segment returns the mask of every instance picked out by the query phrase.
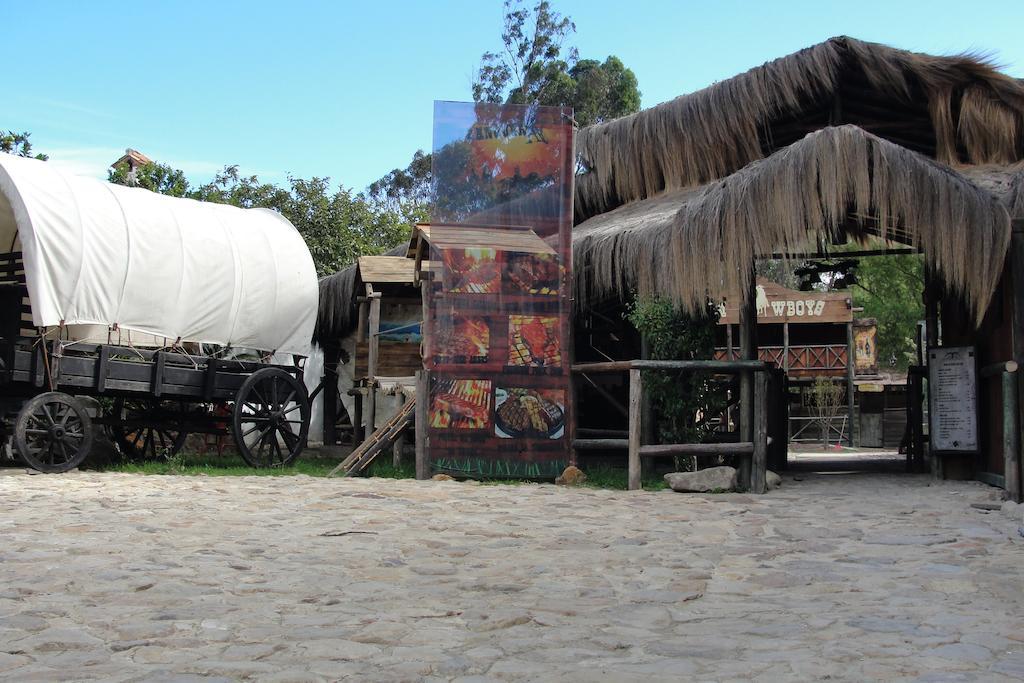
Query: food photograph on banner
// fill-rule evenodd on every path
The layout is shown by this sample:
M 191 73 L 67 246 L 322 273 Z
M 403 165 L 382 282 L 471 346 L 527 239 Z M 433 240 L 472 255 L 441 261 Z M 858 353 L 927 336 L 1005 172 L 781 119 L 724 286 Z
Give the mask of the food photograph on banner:
M 555 107 L 436 102 L 433 151 L 434 207 L 430 229 L 431 280 L 427 295 L 426 328 L 430 340 L 426 363 L 430 374 L 429 457 L 433 471 L 472 476 L 541 478 L 558 475 L 570 461 L 569 363 L 572 196 L 573 171 L 571 109 Z

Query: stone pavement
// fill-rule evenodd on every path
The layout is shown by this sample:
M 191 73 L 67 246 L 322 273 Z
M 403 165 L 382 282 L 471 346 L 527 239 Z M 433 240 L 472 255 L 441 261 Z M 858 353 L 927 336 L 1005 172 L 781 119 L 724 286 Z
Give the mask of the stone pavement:
M 381 480 L 328 480 L 303 477 L 173 477 L 87 473 L 27 476 L 19 470 L 0 474 L 0 676 L 10 680 L 353 680 L 762 681 L 810 680 L 1007 681 L 1024 678 L 1024 541 L 1017 533 L 1018 520 L 970 508 L 970 503 L 993 499 L 994 490 L 977 483 L 930 484 L 925 476 L 800 474 L 766 496 L 684 494 Z

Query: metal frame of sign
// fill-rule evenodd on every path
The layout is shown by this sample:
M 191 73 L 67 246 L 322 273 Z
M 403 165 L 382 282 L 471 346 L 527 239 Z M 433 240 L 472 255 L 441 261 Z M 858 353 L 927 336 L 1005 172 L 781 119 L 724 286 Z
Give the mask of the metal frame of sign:
M 926 354 L 927 363 L 928 401 L 928 437 L 929 453 L 937 456 L 952 455 L 979 455 L 981 446 L 979 388 L 978 381 L 980 377 L 977 346 L 928 346 Z M 933 408 L 933 395 L 932 388 L 934 384 L 932 374 L 931 352 L 936 351 L 950 351 L 960 349 L 970 351 L 974 359 L 973 367 L 974 377 L 974 397 L 973 395 L 976 446 L 972 449 L 936 449 L 934 443 L 935 431 L 933 423 L 935 412 Z

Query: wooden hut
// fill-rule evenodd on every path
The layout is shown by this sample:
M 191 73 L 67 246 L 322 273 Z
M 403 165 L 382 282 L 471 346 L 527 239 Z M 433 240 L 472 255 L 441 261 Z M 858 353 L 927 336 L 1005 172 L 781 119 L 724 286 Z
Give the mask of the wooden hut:
M 736 344 L 742 358 L 756 359 L 754 264 L 757 258 L 794 258 L 827 254 L 831 245 L 879 238 L 922 253 L 929 275 L 929 340 L 937 343 L 940 309 L 950 341 L 953 321 L 962 322 L 971 341 L 978 323 L 1009 331 L 1011 342 L 981 349 L 983 364 L 1012 359 L 1024 352 L 1024 298 L 1011 273 L 1024 271 L 1024 227 L 1020 227 L 1020 248 L 1011 248 L 1011 218 L 1024 218 L 1024 85 L 975 55 L 929 56 L 840 36 L 639 113 L 579 130 L 576 147 L 584 171 L 577 177 L 573 245 L 576 319 L 602 317 L 634 296 L 664 295 L 693 312 L 734 292 L 743 293 Z M 318 337 L 323 343 L 348 333 L 354 322 L 355 271 L 349 269 L 331 277 L 324 286 Z M 1003 463 L 990 462 L 991 479 L 1019 492 L 1019 474 L 1002 472 L 1020 459 L 1018 444 Z M 995 292 L 1007 293 L 999 300 L 1001 318 L 989 308 Z M 587 352 L 577 334 L 577 358 Z M 601 342 L 597 335 L 588 335 L 587 345 Z M 986 433 L 987 446 L 999 433 Z M 613 356 L 611 345 L 600 353 Z

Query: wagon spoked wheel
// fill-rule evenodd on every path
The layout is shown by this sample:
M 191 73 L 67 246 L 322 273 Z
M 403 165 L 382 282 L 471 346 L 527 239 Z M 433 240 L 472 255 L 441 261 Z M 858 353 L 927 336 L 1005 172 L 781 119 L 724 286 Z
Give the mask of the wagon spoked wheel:
M 93 441 L 92 420 L 82 406 L 72 396 L 59 392 L 47 392 L 34 397 L 23 406 L 16 419 L 14 438 L 18 453 L 29 466 L 38 471 L 48 473 L 66 472 L 78 466 L 88 455 Z
M 187 439 L 188 433 L 181 428 L 186 408 L 185 404 L 175 401 L 146 401 L 118 398 L 114 402 L 111 413 L 116 422 L 111 425 L 110 430 L 112 436 L 124 455 L 133 460 L 151 460 L 159 458 L 170 458 L 180 451 Z
M 232 427 L 236 445 L 243 459 L 252 467 L 276 467 L 288 465 L 297 457 L 305 446 L 310 420 L 310 407 L 306 388 L 295 376 L 279 368 L 263 368 L 254 373 L 245 380 L 239 390 L 234 403 Z

